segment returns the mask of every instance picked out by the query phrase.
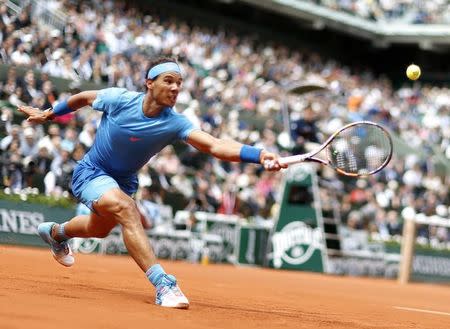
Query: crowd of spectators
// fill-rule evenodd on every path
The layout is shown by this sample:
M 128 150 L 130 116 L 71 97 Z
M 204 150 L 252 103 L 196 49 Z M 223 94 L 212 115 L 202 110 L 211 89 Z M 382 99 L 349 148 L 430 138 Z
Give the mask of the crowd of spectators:
M 391 22 L 396 21 L 400 23 L 411 24 L 450 24 L 450 3 L 446 0 L 305 0 L 325 7 L 331 9 L 342 12 L 346 12 L 365 19 L 381 22 Z
M 402 225 L 401 210 L 407 206 L 425 214 L 449 217 L 449 176 L 438 169 L 431 154 L 438 151 L 450 162 L 450 89 L 413 84 L 395 90 L 387 79 L 375 78 L 369 71 L 353 75 L 352 70 L 320 55 L 219 29 L 215 31 L 201 26 L 194 26 L 170 17 L 160 18 L 152 12 L 146 13 L 127 7 L 126 1 L 52 1 L 53 5 L 59 6 L 71 17 L 64 30 L 50 29 L 35 23 L 30 7 L 15 16 L 0 6 L 0 61 L 10 66 L 5 80 L 0 83 L 0 97 L 14 106 L 25 104 L 44 109 L 69 95 L 74 90 L 57 90 L 49 77 L 71 79 L 74 88 L 83 81 L 96 82 L 99 87 L 114 86 L 142 91 L 149 60 L 159 54 L 178 56 L 184 74 L 183 91 L 179 94 L 177 109 L 206 131 L 215 136 L 227 137 L 283 154 L 290 153 L 277 137 L 282 129 L 281 109 L 286 104 L 290 110 L 291 134 L 295 144 L 294 150 L 300 150 L 305 142 L 321 140 L 348 121 L 367 119 L 383 124 L 407 142 L 403 156 L 398 149 L 389 166 L 379 174 L 363 180 L 343 179 L 327 168 L 319 168 L 322 204 L 325 212 L 338 204 L 342 222 L 352 229 L 364 229 L 383 239 L 400 234 Z M 164 202 L 175 194 L 184 209 L 237 215 L 258 221 L 272 220 L 276 214 L 282 174 L 264 172 L 259 166 L 220 162 L 180 143 L 164 150 L 138 173 L 143 197 L 153 205 Z M 1 184 L 7 192 L 16 192 L 28 188 L 38 188 L 41 193 L 54 196 L 69 196 L 71 174 L 76 163 L 92 145 L 101 114 L 91 109 L 83 109 L 59 118 L 49 125 L 32 126 L 10 107 L 2 106 L 1 111 Z M 285 94 L 284 87 L 293 81 L 318 80 L 327 81 L 330 89 L 327 93 L 312 93 L 303 97 Z M 424 227 L 418 233 L 427 240 L 441 242 L 449 241 L 449 233 L 446 228 Z M 18 68 L 25 69 L 25 75 L 18 74 Z

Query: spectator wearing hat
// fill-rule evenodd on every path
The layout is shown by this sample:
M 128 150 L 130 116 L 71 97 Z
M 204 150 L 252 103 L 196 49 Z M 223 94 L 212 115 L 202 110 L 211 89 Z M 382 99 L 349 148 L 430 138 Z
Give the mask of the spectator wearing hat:
M 22 141 L 20 151 L 21 149 L 21 154 L 25 157 L 33 157 L 37 154 L 39 150 L 37 138 L 34 128 L 30 127 L 26 127 L 23 132 L 23 137 L 24 137 Z

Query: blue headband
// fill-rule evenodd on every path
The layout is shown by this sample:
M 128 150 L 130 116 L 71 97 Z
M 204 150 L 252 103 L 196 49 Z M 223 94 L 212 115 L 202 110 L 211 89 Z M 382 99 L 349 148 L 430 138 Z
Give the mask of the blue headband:
M 147 78 L 152 80 L 158 76 L 163 73 L 170 72 L 175 72 L 180 74 L 181 76 L 181 71 L 177 63 L 173 62 L 166 62 L 153 66 L 148 73 Z

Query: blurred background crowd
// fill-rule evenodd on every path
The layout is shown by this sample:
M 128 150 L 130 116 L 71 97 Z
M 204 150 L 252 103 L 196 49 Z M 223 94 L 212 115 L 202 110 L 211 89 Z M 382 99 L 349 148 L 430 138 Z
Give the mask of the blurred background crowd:
M 71 174 L 76 164 L 92 145 L 101 114 L 91 109 L 83 109 L 59 118 L 45 126 L 31 126 L 13 107 L 25 104 L 43 109 L 48 108 L 77 90 L 82 82 L 89 81 L 101 88 L 113 86 L 142 91 L 149 60 L 160 55 L 177 56 L 184 72 L 183 90 L 179 95 L 176 108 L 204 130 L 216 136 L 230 138 L 282 154 L 303 151 L 305 142 L 321 142 L 337 128 L 350 121 L 365 119 L 383 124 L 404 142 L 402 150 L 397 149 L 390 165 L 380 173 L 367 179 L 346 179 L 325 168 L 319 168 L 322 204 L 325 212 L 338 205 L 341 221 L 352 229 L 363 229 L 382 239 L 400 235 L 402 227 L 401 211 L 407 206 L 430 216 L 435 214 L 448 218 L 450 209 L 449 176 L 432 161 L 436 153 L 450 161 L 450 90 L 445 87 L 435 87 L 418 83 L 395 87 L 387 78 L 377 77 L 369 71 L 354 73 L 352 69 L 309 49 L 295 49 L 278 42 L 260 39 L 252 34 L 244 35 L 220 28 L 214 29 L 197 25 L 157 12 L 142 12 L 122 1 L 47 1 L 47 6 L 66 12 L 69 20 L 63 29 L 49 28 L 34 21 L 31 6 L 15 15 L 3 4 L 0 8 L 0 62 L 10 65 L 4 80 L 0 82 L 1 110 L 1 186 L 8 193 L 37 188 L 40 193 L 57 197 L 70 197 Z M 276 216 L 283 174 L 265 172 L 258 166 L 223 162 L 204 155 L 182 143 L 166 148 L 139 172 L 140 189 L 138 196 L 154 219 L 148 223 L 148 227 L 159 225 L 158 206 L 176 198 L 176 209 L 235 214 L 252 221 L 272 221 Z M 413 21 L 417 23 L 435 23 L 448 21 L 449 5 L 444 1 L 376 0 L 323 0 L 314 2 L 374 19 L 405 16 L 413 4 L 421 3 Z M 329 86 L 329 91 L 297 96 L 286 93 L 286 86 L 295 81 L 323 81 Z M 450 242 L 450 233 L 445 228 L 423 226 L 418 235 L 429 241 Z M 282 107 L 286 105 L 290 113 L 289 133 L 294 143 L 289 146 L 278 137 L 283 130 Z M 68 90 L 57 90 L 53 82 L 54 77 L 71 80 Z

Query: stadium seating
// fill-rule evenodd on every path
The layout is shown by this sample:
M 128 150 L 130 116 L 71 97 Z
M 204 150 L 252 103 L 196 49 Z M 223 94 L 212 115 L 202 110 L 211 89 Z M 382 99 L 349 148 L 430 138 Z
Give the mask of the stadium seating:
M 27 104 L 44 109 L 83 86 L 94 88 L 116 86 L 140 91 L 150 58 L 162 53 L 178 56 L 185 72 L 184 91 L 180 93 L 177 108 L 205 130 L 217 136 L 224 136 L 285 154 L 291 152 L 277 143 L 276 135 L 282 130 L 281 109 L 287 99 L 293 125 L 292 135 L 296 143 L 295 151 L 312 138 L 321 140 L 344 122 L 367 119 L 384 124 L 404 141 L 404 153 L 399 152 L 385 171 L 367 180 L 345 180 L 326 170 L 320 172 L 323 203 L 340 203 L 342 221 L 351 228 L 368 230 L 375 238 L 387 239 L 401 234 L 401 211 L 406 205 L 428 215 L 449 216 L 449 169 L 438 167 L 436 163 L 448 163 L 450 156 L 450 96 L 448 88 L 415 85 L 395 88 L 387 80 L 374 78 L 369 71 L 356 75 L 333 60 L 283 47 L 257 43 L 251 38 L 201 26 L 191 26 L 187 22 L 160 17 L 151 12 L 143 13 L 113 1 L 85 1 L 81 6 L 53 1 L 70 18 L 62 30 L 49 25 L 34 23 L 33 15 L 41 15 L 28 6 L 15 15 L 4 5 L 0 7 L 1 46 L 0 59 L 2 63 L 0 96 L 4 102 L 1 108 L 1 186 L 9 192 L 19 192 L 29 187 L 39 187 L 41 193 L 55 196 L 68 195 L 70 190 L 70 175 L 75 162 L 90 148 L 100 114 L 87 109 L 62 118 L 53 125 L 33 128 L 13 110 L 16 105 Z M 252 220 L 273 220 L 282 174 L 268 175 L 257 167 L 225 163 L 206 157 L 183 145 L 175 145 L 175 149 L 162 153 L 139 173 L 141 185 L 157 192 L 152 201 L 162 203 L 174 200 L 178 209 L 236 214 Z M 299 98 L 294 96 L 285 97 L 282 86 L 291 81 L 309 78 L 320 75 L 331 87 L 330 93 Z M 368 19 L 411 17 L 409 8 L 412 2 L 394 0 L 392 9 L 387 8 L 388 1 L 371 1 L 375 7 L 373 15 L 365 13 Z M 315 3 L 360 14 L 366 1 L 321 1 Z M 443 3 L 435 0 L 426 2 L 431 9 L 420 23 L 445 21 Z M 428 240 L 449 241 L 449 233 L 427 228 L 418 233 Z M 317 133 L 312 137 L 303 129 L 306 110 L 311 114 L 308 125 L 316 127 Z M 233 198 L 235 206 L 230 208 L 223 200 Z

